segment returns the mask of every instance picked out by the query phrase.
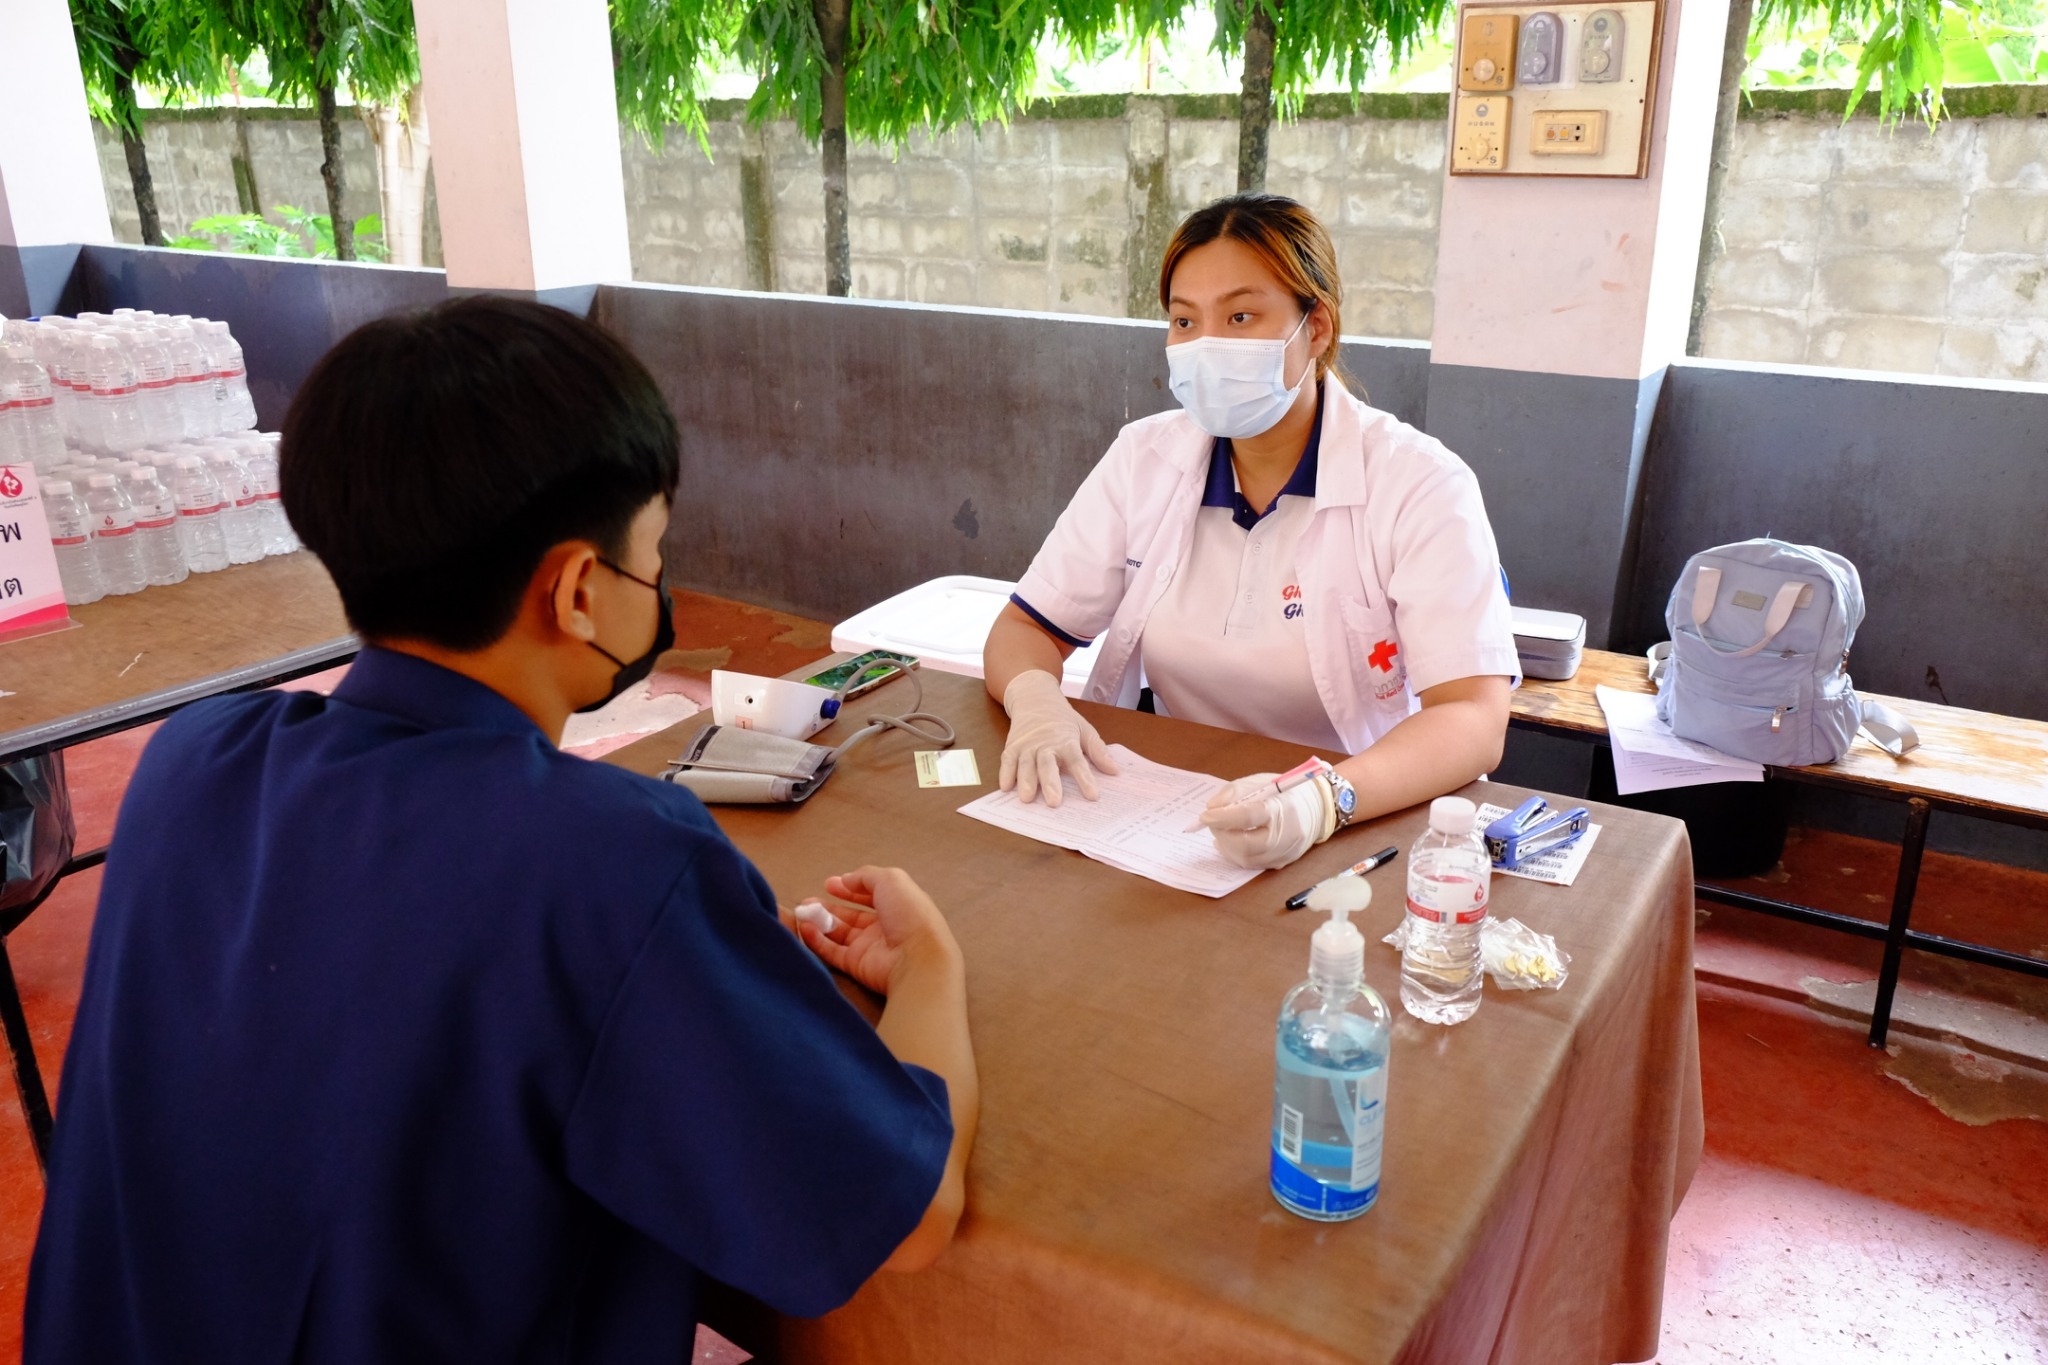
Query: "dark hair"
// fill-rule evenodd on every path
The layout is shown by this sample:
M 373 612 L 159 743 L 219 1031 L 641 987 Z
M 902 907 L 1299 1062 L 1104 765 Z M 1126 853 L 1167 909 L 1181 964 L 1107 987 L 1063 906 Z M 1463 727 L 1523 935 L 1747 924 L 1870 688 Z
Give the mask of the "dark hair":
M 1319 375 L 1333 368 L 1345 377 L 1338 359 L 1342 286 L 1334 246 L 1324 226 L 1308 208 L 1285 196 L 1248 192 L 1219 199 L 1190 214 L 1179 226 L 1165 251 L 1158 280 L 1161 309 L 1170 310 L 1172 276 L 1181 259 L 1191 250 L 1225 238 L 1242 243 L 1261 258 L 1284 288 L 1293 294 L 1304 315 L 1320 305 L 1331 323 L 1331 338 L 1323 353 L 1316 357 Z
M 479 649 L 503 637 L 544 554 L 562 541 L 587 540 L 608 556 L 620 556 L 633 517 L 654 497 L 672 496 L 679 476 L 678 428 L 651 375 L 621 343 L 591 322 L 550 306 L 499 297 L 475 296 L 367 324 L 344 338 L 315 366 L 293 401 L 281 434 L 281 493 L 292 526 L 333 575 L 351 624 L 365 637 L 418 640 L 461 651 Z

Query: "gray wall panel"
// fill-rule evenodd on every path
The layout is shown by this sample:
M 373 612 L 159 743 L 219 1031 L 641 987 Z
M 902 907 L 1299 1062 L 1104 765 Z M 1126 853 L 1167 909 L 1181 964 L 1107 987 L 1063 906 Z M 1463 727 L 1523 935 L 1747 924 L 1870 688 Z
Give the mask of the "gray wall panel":
M 1126 422 L 1172 406 L 1163 358 L 1164 324 L 653 286 L 605 287 L 595 315 L 631 345 L 659 378 L 683 426 L 685 476 L 668 543 L 670 572 L 685 585 L 837 620 L 920 581 L 952 573 L 1018 578 L 1069 498 Z M 1427 351 L 1410 345 L 1351 342 L 1343 360 L 1382 405 L 1411 416 L 1419 410 Z
M 1670 587 L 1690 553 L 1722 543 L 1766 534 L 1834 549 L 1857 563 L 1869 610 L 1854 646 L 1851 670 L 1859 688 L 1941 701 L 1927 680 L 1933 668 L 1950 704 L 2048 720 L 2048 436 L 2048 388 L 2015 384 L 1999 386 L 1688 362 L 1673 367 L 1649 456 L 1640 557 L 1625 643 L 1632 648 L 1665 637 L 1663 611 Z
M 1474 468 L 1517 604 L 1576 612 L 1588 618 L 1588 646 L 1604 647 L 1623 613 L 1623 579 L 1633 553 L 1639 471 L 1661 374 L 1642 381 L 1545 374 L 1436 364 L 1428 372 L 1428 430 Z

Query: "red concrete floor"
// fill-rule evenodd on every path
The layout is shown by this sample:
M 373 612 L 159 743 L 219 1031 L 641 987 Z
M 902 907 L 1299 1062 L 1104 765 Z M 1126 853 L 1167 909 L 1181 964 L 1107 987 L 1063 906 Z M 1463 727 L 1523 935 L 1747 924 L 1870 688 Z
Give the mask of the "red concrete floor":
M 2048 1362 L 2048 1073 L 2026 1064 L 2026 1028 L 2048 1028 L 2048 988 L 2007 974 L 1909 955 L 1902 1018 L 1960 998 L 1998 1007 L 1982 1041 L 1927 1028 L 1897 1029 L 1890 1053 L 1867 1047 L 1862 1023 L 1809 994 L 1875 976 L 1875 945 L 1739 911 L 1706 906 L 1698 935 L 1699 1009 L 1707 1123 L 1707 1156 L 1672 1227 L 1660 1365 Z M 98 884 L 97 870 L 72 879 L 8 941 L 45 1074 L 54 1085 L 72 1020 Z M 697 693 L 712 666 L 777 675 L 828 651 L 829 631 L 817 622 L 678 593 L 679 654 L 663 659 L 677 689 Z M 1915 925 L 2048 956 L 2048 877 L 1930 854 Z M 1886 907 L 1896 848 L 1844 836 L 1796 830 L 1781 869 L 1763 882 L 1780 895 L 1875 918 Z M 20 1358 L 20 1307 L 41 1187 L 12 1087 L 0 1085 L 0 1364 Z M 78 747 L 67 758 L 83 849 L 108 836 L 122 787 L 149 733 L 143 730 Z M 722 1364 L 740 1358 L 722 1342 L 700 1341 L 699 1361 Z

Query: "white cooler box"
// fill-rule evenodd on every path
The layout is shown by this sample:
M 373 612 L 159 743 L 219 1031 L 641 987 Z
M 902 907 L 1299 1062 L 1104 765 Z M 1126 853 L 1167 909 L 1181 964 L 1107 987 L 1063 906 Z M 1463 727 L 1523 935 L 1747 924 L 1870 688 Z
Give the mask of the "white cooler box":
M 865 609 L 835 627 L 831 638 L 834 650 L 857 653 L 880 649 L 916 656 L 929 669 L 978 678 L 983 677 L 982 650 L 992 626 L 1015 588 L 1014 582 L 958 574 L 931 580 Z M 1070 655 L 1064 668 L 1063 691 L 1070 697 L 1080 696 L 1096 661 L 1100 640 Z

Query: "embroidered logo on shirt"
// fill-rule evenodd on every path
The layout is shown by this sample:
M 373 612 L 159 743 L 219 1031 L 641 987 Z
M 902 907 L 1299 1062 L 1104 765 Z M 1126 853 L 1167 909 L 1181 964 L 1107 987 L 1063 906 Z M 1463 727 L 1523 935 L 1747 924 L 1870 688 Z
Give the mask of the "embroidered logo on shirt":
M 1288 584 L 1280 591 L 1283 604 L 1283 616 L 1290 620 L 1300 618 L 1303 614 L 1302 592 L 1298 584 Z
M 1370 667 L 1382 676 L 1374 676 L 1372 689 L 1375 700 L 1385 702 L 1399 696 L 1406 687 L 1405 665 L 1399 658 L 1400 651 L 1397 643 L 1385 639 L 1378 641 L 1366 659 Z

